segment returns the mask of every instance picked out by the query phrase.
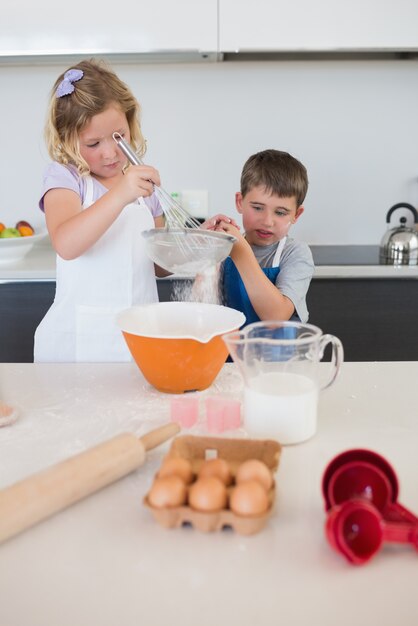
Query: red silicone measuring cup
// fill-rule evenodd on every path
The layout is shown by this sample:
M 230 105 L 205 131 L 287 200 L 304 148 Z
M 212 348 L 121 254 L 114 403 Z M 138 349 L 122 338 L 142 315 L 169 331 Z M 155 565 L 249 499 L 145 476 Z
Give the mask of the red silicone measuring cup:
M 408 524 L 385 522 L 380 513 L 372 504 L 361 499 L 353 499 L 334 507 L 329 511 L 325 527 L 327 539 L 333 548 L 344 555 L 350 563 L 361 565 L 370 560 L 378 551 L 384 542 L 403 543 L 411 543 L 418 551 L 418 527 Z
M 325 504 L 327 510 L 352 498 L 361 498 L 371 502 L 379 510 L 386 521 L 397 522 L 406 522 L 418 526 L 418 518 L 397 501 L 399 489 L 397 477 L 391 465 L 382 457 L 373 451 L 360 449 L 346 451 L 333 459 L 328 465 L 323 475 L 322 488 Z

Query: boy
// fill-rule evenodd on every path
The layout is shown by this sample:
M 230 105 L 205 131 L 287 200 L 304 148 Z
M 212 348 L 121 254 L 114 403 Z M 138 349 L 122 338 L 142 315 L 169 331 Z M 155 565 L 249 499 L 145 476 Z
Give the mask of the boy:
M 241 191 L 236 194 L 236 208 L 242 216 L 244 236 L 232 220 L 230 222 L 217 218 L 214 228 L 234 235 L 237 239 L 228 258 L 224 261 L 221 286 L 225 305 L 242 311 L 246 316 L 246 324 L 262 320 L 293 320 L 305 322 L 309 319 L 306 303 L 306 295 L 314 270 L 312 255 L 308 246 L 287 236 L 289 229 L 300 217 L 304 210 L 302 204 L 307 193 L 308 183 L 306 168 L 288 153 L 270 149 L 255 154 L 248 159 L 243 168 L 241 176 Z

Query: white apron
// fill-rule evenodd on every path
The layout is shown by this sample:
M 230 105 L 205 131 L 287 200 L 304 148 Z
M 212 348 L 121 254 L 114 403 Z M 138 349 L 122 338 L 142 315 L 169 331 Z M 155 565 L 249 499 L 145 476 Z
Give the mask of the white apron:
M 273 259 L 271 268 L 272 267 L 278 267 L 280 264 L 281 256 L 287 240 L 287 236 L 286 234 L 280 241 Z
M 157 302 L 158 298 L 154 267 L 145 250 L 145 242 L 140 233 L 154 227 L 153 217 L 143 199 L 139 197 L 139 203 L 128 204 L 107 231 L 87 252 L 73 260 L 64 260 L 57 255 L 56 274 L 57 278 L 55 300 L 35 332 L 34 362 L 119 362 L 132 360 L 125 342 L 122 333 L 116 325 L 115 316 L 119 311 L 134 305 Z M 93 203 L 93 179 L 89 176 L 86 180 L 86 194 L 83 210 Z

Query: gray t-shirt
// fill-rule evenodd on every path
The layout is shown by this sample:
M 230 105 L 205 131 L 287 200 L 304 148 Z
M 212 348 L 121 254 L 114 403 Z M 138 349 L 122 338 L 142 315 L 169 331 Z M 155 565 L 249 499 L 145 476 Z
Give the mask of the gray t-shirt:
M 311 251 L 309 247 L 306 243 L 297 241 L 292 238 L 288 237 L 282 252 L 279 265 L 280 271 L 277 277 L 275 284 L 282 294 L 290 299 L 294 305 L 296 314 L 303 323 L 307 322 L 309 316 L 306 303 L 306 296 L 314 270 L 314 265 Z M 258 262 L 261 268 L 272 267 L 273 261 L 279 242 L 277 242 L 269 246 L 260 246 L 252 245 L 251 247 Z

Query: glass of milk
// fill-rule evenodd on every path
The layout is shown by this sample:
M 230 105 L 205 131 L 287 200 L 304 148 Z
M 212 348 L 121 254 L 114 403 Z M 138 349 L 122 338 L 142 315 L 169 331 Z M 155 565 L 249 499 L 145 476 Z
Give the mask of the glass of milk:
M 333 335 L 325 334 L 316 326 L 294 322 L 265 321 L 251 324 L 239 331 L 235 331 L 223 336 L 226 345 L 244 380 L 244 426 L 250 436 L 261 438 L 275 438 L 283 445 L 300 443 L 311 438 L 317 431 L 317 412 L 319 392 L 332 384 L 336 378 L 343 360 L 343 348 L 340 340 Z M 320 373 L 319 365 L 328 344 L 332 345 L 332 356 L 326 380 L 323 380 L 323 369 Z

